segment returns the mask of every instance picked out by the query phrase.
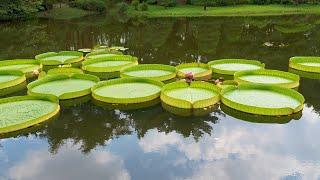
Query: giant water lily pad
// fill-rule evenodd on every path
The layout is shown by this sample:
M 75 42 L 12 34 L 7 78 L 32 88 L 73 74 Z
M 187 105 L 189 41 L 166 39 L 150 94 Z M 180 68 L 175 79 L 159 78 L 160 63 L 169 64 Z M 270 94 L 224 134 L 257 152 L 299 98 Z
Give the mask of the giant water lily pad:
M 13 60 L 8 60 L 0 61 L 0 71 L 3 70 L 17 70 L 21 71 L 26 74 L 26 77 L 32 77 L 37 76 L 40 71 L 41 71 L 42 67 L 39 60 L 29 59 L 17 59 Z
M 211 77 L 212 71 L 210 67 L 206 64 L 200 63 L 183 63 L 185 64 L 181 64 L 177 66 L 176 65 L 177 71 L 177 73 L 178 77 L 183 78 L 185 78 L 187 74 L 192 74 L 194 78 L 195 79 L 199 80 L 203 80 L 210 79 Z
M 92 94 L 93 98 L 99 101 L 116 104 L 124 104 L 141 103 L 150 101 L 156 99 L 160 96 L 160 92 L 163 85 L 162 82 L 144 78 L 124 78 L 120 79 L 115 79 L 101 82 L 96 85 L 92 88 Z
M 298 70 L 303 71 L 316 73 L 320 73 L 320 57 L 291 57 L 289 61 L 289 67 Z
M 160 81 L 167 81 L 172 79 L 176 77 L 176 68 L 172 66 L 159 64 L 141 64 L 143 65 L 139 65 L 123 69 L 120 74 L 121 77 L 134 77 L 149 78 Z
M 64 74 L 68 75 L 73 74 L 84 74 L 84 73 L 81 69 L 77 68 L 67 67 L 62 67 L 60 68 L 54 68 L 47 71 L 47 73 L 45 72 L 44 71 L 39 74 L 38 79 L 40 79 L 48 75 L 53 75 Z
M 56 96 L 60 99 L 69 99 L 81 97 L 87 95 L 91 93 L 91 87 L 96 84 L 99 80 L 99 78 L 95 76 L 91 75 L 83 74 L 62 74 L 60 75 L 50 75 L 38 80 L 31 83 L 27 86 L 28 90 L 28 93 L 32 95 L 39 95 L 48 94 Z
M 93 74 L 105 79 L 117 77 L 121 76 L 120 75 L 120 70 L 123 68 L 134 66 L 138 64 L 138 59 L 135 57 L 127 55 L 120 55 L 118 56 L 112 56 L 101 58 L 93 59 L 89 59 L 85 60 L 82 64 L 82 69 L 88 73 Z
M 276 85 L 289 88 L 295 88 L 299 86 L 299 81 L 300 79 L 298 75 L 286 72 L 274 70 L 258 70 L 254 71 L 243 71 L 235 73 L 234 77 L 236 81 L 240 84 L 249 84 L 247 83 L 259 84 Z
M 181 108 L 187 109 L 198 108 L 203 108 L 214 105 L 216 103 L 220 100 L 219 91 L 218 87 L 210 83 L 197 81 L 192 82 L 190 85 L 188 83 L 181 81 L 177 82 L 175 82 L 165 85 L 162 90 L 161 95 L 161 100 L 165 103 L 171 106 Z
M 208 65 L 211 66 L 213 72 L 216 73 L 226 75 L 234 75 L 234 73 L 240 71 L 255 70 L 264 69 L 264 64 L 258 61 L 254 60 L 236 59 L 222 59 L 220 60 L 209 61 Z
M 56 115 L 59 111 L 60 107 L 56 98 L 49 97 L 27 96 L 17 96 L 8 98 L 0 99 L 0 133 L 5 133 L 23 129 L 42 122 L 51 118 Z
M 59 52 L 49 52 L 41 54 L 35 56 L 35 59 L 40 60 L 43 65 L 48 65 L 52 66 L 53 65 L 58 65 L 71 64 L 79 62 L 83 60 L 83 55 L 81 52 L 71 51 L 61 51 Z
M 104 50 L 106 49 L 100 50 L 95 49 L 90 52 L 92 53 L 88 53 L 85 57 L 85 59 L 94 59 L 105 58 L 113 56 L 123 55 L 124 54 L 118 51 L 112 50 Z
M 222 90 L 222 95 L 221 99 L 224 104 L 234 109 L 245 112 L 254 114 L 267 115 L 287 115 L 292 114 L 298 112 L 303 109 L 304 98 L 301 94 L 294 90 L 287 88 L 277 86 L 263 85 L 257 85 L 247 84 L 245 85 L 239 85 L 238 87 L 232 86 L 233 87 L 228 87 Z
M 4 89 L 8 88 L 13 87 L 22 83 L 26 81 L 26 79 L 25 75 L 22 71 L 10 70 L 4 70 L 0 71 L 0 89 Z
M 302 112 L 295 113 L 287 116 L 271 116 L 259 115 L 247 113 L 233 109 L 223 104 L 221 104 L 220 107 L 221 110 L 226 114 L 235 118 L 239 120 L 241 120 L 254 123 L 266 123 L 270 124 L 271 123 L 284 124 L 289 122 L 292 120 L 298 120 L 301 118 L 302 114 Z

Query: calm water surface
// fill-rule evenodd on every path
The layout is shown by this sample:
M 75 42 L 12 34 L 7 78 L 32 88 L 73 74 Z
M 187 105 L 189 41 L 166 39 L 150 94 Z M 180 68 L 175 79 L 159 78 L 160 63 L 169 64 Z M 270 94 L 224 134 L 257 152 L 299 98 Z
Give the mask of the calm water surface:
M 58 118 L 32 128 L 11 134 L 1 136 L 0 145 L 0 179 L 117 179 L 121 180 L 132 179 L 289 179 L 320 179 L 320 94 L 320 80 L 302 78 L 299 90 L 306 98 L 306 103 L 302 114 L 291 117 L 273 119 L 257 116 L 247 116 L 222 107 L 203 117 L 182 118 L 171 114 L 162 109 L 160 105 L 140 110 L 131 111 L 107 110 L 94 105 L 90 102 L 74 107 L 63 108 Z M 313 16 L 285 16 L 281 17 L 229 18 L 193 18 L 134 20 L 93 17 L 79 20 L 65 21 L 41 20 L 0 24 L 0 59 L 21 58 L 31 58 L 35 55 L 47 51 L 74 50 L 93 46 L 97 44 L 120 45 L 129 48 L 128 54 L 138 56 L 141 63 L 158 63 L 175 65 L 184 62 L 205 62 L 218 58 L 236 58 L 259 59 L 269 68 L 288 71 L 288 58 L 297 55 L 320 55 L 320 18 Z M 262 123 L 270 121 L 279 123 Z M 25 94 L 25 90 L 19 94 Z

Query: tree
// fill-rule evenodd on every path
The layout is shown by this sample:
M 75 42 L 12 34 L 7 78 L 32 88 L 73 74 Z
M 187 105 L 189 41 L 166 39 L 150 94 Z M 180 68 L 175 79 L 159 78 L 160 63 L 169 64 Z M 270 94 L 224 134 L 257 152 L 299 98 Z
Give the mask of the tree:
M 5 20 L 21 18 L 26 18 L 32 15 L 37 12 L 38 12 L 41 7 L 42 3 L 42 0 L 1 0 L 0 3 L 0 20 Z

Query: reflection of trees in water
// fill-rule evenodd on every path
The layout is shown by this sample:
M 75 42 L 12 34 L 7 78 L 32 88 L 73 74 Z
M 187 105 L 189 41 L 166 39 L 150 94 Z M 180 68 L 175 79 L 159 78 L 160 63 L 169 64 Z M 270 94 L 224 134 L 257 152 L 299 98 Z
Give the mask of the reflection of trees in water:
M 302 78 L 300 82 L 299 92 L 304 95 L 306 102 L 307 106 L 313 106 L 313 108 L 320 116 L 320 94 L 319 96 L 320 88 L 320 79 L 310 79 Z
M 121 136 L 131 134 L 134 130 L 137 134 L 138 138 L 142 138 L 149 129 L 156 129 L 161 132 L 169 133 L 173 131 L 182 135 L 185 137 L 192 137 L 196 140 L 198 140 L 205 134 L 212 134 L 214 124 L 218 122 L 218 118 L 216 114 L 221 114 L 219 110 L 203 117 L 195 117 L 183 118 L 175 116 L 163 110 L 161 106 L 157 106 L 145 109 L 130 111 L 108 110 L 89 104 L 84 105 L 62 110 L 60 116 L 55 120 L 48 123 L 36 131 L 32 131 L 32 134 L 36 134 L 43 138 L 47 138 L 50 147 L 50 151 L 54 153 L 58 151 L 61 146 L 68 141 L 80 145 L 80 150 L 85 153 L 89 152 L 98 146 L 106 146 L 106 143 L 110 140 Z
M 148 130 L 152 129 L 156 129 L 160 132 L 170 133 L 170 132 L 174 131 L 184 136 L 184 137 L 188 137 L 192 136 L 195 140 L 199 140 L 204 134 L 212 134 L 213 128 L 213 124 L 217 124 L 218 120 L 217 114 L 222 115 L 221 111 L 219 110 L 207 115 L 199 117 L 179 117 L 167 112 L 160 106 L 153 107 L 141 110 L 137 110 L 131 113 L 129 112 L 125 113 L 129 116 L 130 123 L 137 133 L 138 138 L 142 138 L 146 134 Z
M 124 120 L 119 119 L 112 111 L 106 111 L 100 108 L 90 104 L 79 106 L 73 108 L 67 109 L 63 109 L 58 119 L 49 124 L 43 135 L 47 137 L 50 147 L 51 151 L 54 152 L 58 150 L 60 146 L 68 140 L 72 140 L 76 144 L 81 144 L 81 150 L 86 153 L 97 146 L 105 146 L 107 141 L 114 138 L 131 133 L 128 122 Z

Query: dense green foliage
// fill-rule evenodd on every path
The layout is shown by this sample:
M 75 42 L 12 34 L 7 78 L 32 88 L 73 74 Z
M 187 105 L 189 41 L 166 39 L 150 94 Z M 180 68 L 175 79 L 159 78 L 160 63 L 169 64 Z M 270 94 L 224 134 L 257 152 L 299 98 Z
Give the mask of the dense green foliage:
M 0 3 L 0 20 L 5 20 L 23 18 L 27 18 L 32 16 L 41 9 L 42 0 L 1 0 Z
M 74 7 L 86 10 L 93 11 L 104 12 L 106 7 L 105 1 L 103 0 L 74 0 L 69 3 L 71 7 Z

